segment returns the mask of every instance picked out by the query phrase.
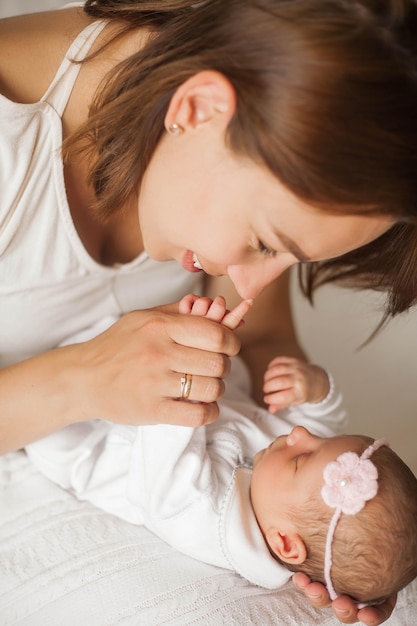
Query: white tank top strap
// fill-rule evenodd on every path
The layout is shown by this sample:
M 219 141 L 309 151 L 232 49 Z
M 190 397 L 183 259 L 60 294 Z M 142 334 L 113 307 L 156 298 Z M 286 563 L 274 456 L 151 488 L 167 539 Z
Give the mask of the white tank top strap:
M 56 111 L 58 115 L 62 116 L 79 72 L 81 64 L 72 62 L 81 60 L 86 57 L 91 47 L 96 39 L 108 22 L 104 20 L 100 20 L 92 23 L 82 30 L 72 43 L 65 56 L 52 82 L 44 95 L 42 96 L 41 101 L 49 103 Z

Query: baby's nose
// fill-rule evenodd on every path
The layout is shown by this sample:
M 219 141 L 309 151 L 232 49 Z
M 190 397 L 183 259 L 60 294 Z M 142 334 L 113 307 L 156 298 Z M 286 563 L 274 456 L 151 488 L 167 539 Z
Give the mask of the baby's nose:
M 288 435 L 287 440 L 287 445 L 294 445 L 303 441 L 307 441 L 312 435 L 306 428 L 302 426 L 295 426 Z

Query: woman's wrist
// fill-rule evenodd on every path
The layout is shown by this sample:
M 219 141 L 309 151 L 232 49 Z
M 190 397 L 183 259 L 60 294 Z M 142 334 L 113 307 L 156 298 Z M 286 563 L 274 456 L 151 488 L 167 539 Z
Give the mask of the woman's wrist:
M 73 400 L 71 402 L 71 379 L 66 368 L 65 355 L 60 348 L 31 358 L 6 368 L 0 371 L 0 395 L 2 399 L 0 413 L 0 455 L 18 449 L 59 429 L 74 421 Z

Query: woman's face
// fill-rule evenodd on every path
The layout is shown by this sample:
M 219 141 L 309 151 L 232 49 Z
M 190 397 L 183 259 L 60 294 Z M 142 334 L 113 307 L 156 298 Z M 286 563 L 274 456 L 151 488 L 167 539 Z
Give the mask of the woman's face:
M 139 199 L 139 217 L 144 246 L 150 257 L 160 261 L 176 259 L 186 270 L 193 271 L 193 254 L 197 258 L 205 272 L 213 276 L 228 275 L 242 298 L 254 298 L 267 285 L 292 265 L 302 261 L 316 261 L 339 256 L 369 242 L 383 233 L 394 223 L 387 218 L 351 215 L 330 215 L 309 206 L 295 197 L 264 167 L 234 154 L 226 146 L 223 134 L 208 123 L 178 136 L 165 135 L 156 150 L 142 182 Z

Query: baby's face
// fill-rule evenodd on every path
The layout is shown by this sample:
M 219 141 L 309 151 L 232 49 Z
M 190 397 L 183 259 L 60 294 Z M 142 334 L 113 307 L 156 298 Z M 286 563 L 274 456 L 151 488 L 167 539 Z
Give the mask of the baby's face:
M 254 511 L 261 529 L 265 535 L 269 528 L 286 528 L 292 523 L 290 511 L 296 509 L 319 491 L 323 484 L 323 471 L 328 462 L 335 460 L 343 452 L 350 451 L 361 453 L 367 445 L 368 438 L 354 435 L 346 435 L 329 438 L 323 438 L 313 435 L 305 427 L 297 426 L 288 435 L 279 437 L 272 442 L 269 447 L 258 452 L 254 459 L 251 487 L 251 498 Z

